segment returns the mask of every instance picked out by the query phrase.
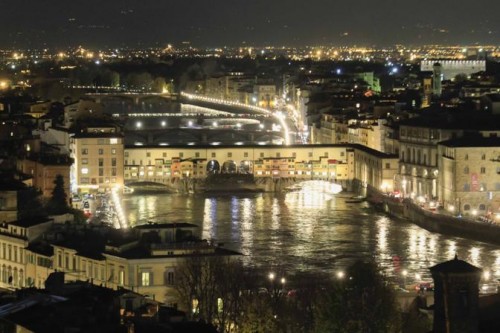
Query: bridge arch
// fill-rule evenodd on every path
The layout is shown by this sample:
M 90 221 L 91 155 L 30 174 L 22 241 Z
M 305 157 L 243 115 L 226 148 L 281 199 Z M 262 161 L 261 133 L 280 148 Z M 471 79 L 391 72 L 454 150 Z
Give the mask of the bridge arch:
M 207 174 L 216 174 L 220 173 L 220 163 L 216 160 L 211 160 L 207 162 L 206 168 Z
M 238 173 L 245 174 L 253 174 L 253 162 L 250 160 L 241 160 L 239 164 Z
M 234 174 L 238 172 L 238 168 L 236 162 L 232 160 L 229 160 L 224 162 L 221 169 L 221 173 L 226 174 Z

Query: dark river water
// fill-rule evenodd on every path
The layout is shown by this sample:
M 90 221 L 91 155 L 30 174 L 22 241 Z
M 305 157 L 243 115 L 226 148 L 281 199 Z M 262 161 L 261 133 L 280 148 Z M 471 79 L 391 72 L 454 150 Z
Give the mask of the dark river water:
M 188 222 L 199 226 L 199 236 L 222 243 L 226 247 L 243 253 L 246 264 L 269 270 L 279 267 L 286 272 L 319 271 L 333 274 L 344 269 L 357 259 L 372 258 L 381 266 L 387 276 L 394 280 L 402 279 L 402 272 L 406 271 L 407 285 L 422 280 L 430 280 L 428 268 L 440 262 L 452 259 L 455 255 L 485 270 L 483 282 L 491 287 L 500 277 L 500 246 L 449 236 L 432 233 L 409 222 L 390 217 L 373 209 L 368 203 L 348 203 L 352 193 L 331 193 L 331 184 L 311 180 L 292 191 L 281 194 L 262 193 L 258 194 L 192 194 L 188 195 L 170 194 L 125 196 L 121 201 L 126 222 L 131 226 L 149 221 L 158 222 Z

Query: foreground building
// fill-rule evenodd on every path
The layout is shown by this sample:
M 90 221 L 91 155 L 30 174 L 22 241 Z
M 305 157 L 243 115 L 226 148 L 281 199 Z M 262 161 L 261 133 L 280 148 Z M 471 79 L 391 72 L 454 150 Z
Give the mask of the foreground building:
M 140 294 L 147 294 L 153 299 L 175 307 L 179 302 L 175 287 L 176 270 L 182 261 L 193 256 L 205 256 L 238 257 L 238 253 L 221 248 L 206 241 L 196 239 L 194 230 L 197 226 L 185 223 L 167 224 L 150 224 L 142 225 L 130 230 L 116 230 L 108 227 L 59 224 L 48 218 L 40 218 L 15 221 L 2 226 L 0 232 L 0 287 L 6 289 L 29 287 L 45 288 L 45 282 L 52 272 L 64 272 L 66 281 L 86 280 L 112 289 L 125 288 Z

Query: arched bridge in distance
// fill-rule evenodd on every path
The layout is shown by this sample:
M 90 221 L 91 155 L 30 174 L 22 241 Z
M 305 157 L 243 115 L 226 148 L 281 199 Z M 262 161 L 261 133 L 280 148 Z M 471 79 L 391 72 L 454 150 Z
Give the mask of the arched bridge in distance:
M 108 93 L 88 93 L 86 97 L 102 104 L 106 113 L 125 119 L 125 144 L 130 145 L 154 145 L 235 144 L 239 145 L 250 144 L 293 144 L 293 136 L 288 128 L 294 125 L 285 118 L 284 113 L 275 112 L 262 108 L 235 102 L 188 94 L 113 92 Z

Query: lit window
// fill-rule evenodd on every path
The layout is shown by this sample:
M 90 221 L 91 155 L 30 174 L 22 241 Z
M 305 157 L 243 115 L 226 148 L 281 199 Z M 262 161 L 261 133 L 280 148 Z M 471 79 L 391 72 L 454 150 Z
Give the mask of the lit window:
M 119 285 L 123 286 L 124 284 L 124 280 L 125 272 L 122 270 L 120 270 L 119 273 Z
M 81 171 L 82 174 L 88 174 L 89 170 L 88 168 L 82 168 Z
M 111 138 L 110 140 L 110 144 L 118 144 L 118 138 Z
M 151 272 L 142 272 L 141 275 L 141 286 L 150 286 L 152 284 L 151 277 Z

